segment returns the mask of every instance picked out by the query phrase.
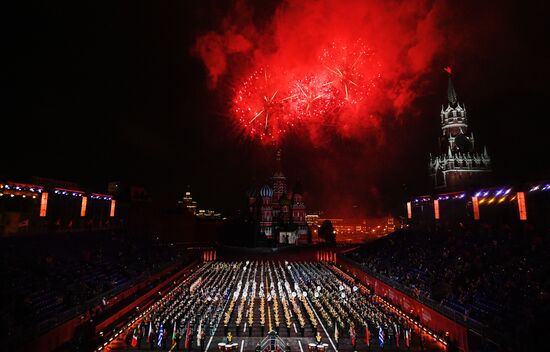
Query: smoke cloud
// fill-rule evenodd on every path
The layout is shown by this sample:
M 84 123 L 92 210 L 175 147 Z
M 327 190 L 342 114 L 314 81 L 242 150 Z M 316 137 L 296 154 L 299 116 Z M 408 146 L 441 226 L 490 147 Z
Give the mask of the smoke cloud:
M 327 201 L 348 208 L 367 197 L 374 203 L 383 197 L 382 190 L 372 186 L 385 177 L 388 171 L 384 164 L 394 162 L 395 153 L 388 150 L 388 127 L 413 114 L 411 104 L 425 92 L 421 88 L 437 58 L 447 50 L 442 24 L 449 15 L 442 1 L 416 0 L 412 1 L 338 0 L 284 0 L 267 16 L 256 17 L 258 6 L 248 6 L 242 1 L 237 1 L 233 9 L 217 28 L 198 37 L 193 50 L 207 68 L 209 87 L 227 98 L 228 114 L 237 128 L 249 136 L 250 121 L 235 113 L 234 104 L 237 95 L 243 95 L 243 84 L 248 84 L 246 93 L 256 87 L 250 77 L 269 69 L 274 88 L 268 93 L 265 84 L 258 88 L 258 97 L 271 96 L 271 92 L 277 92 L 279 96 L 292 97 L 291 88 L 284 90 L 282 86 L 293 87 L 294 82 L 310 82 L 312 75 L 331 85 L 331 99 L 344 101 L 331 108 L 319 108 L 320 113 L 308 119 L 289 120 L 275 142 L 280 145 L 285 143 L 284 138 L 299 138 L 300 149 L 324 155 L 315 158 L 315 164 L 301 163 L 302 179 L 314 180 L 320 184 L 310 184 L 319 198 L 314 203 L 327 205 Z M 354 64 L 356 60 L 360 61 L 354 74 L 364 83 L 343 88 L 335 83 L 334 71 L 340 63 Z M 262 100 L 256 106 L 245 99 L 257 93 L 253 92 L 243 99 L 246 104 L 238 109 L 241 113 L 248 108 L 253 113 L 262 109 Z M 350 179 L 360 184 L 347 194 L 334 192 L 334 188 L 345 189 Z M 353 147 L 342 147 L 347 139 Z M 380 156 L 381 147 L 385 147 L 385 156 Z
M 439 21 L 442 17 L 442 2 L 421 0 L 417 1 L 374 1 L 354 0 L 350 1 L 326 0 L 309 1 L 285 0 L 276 9 L 270 18 L 265 19 L 260 27 L 254 23 L 254 9 L 248 8 L 243 1 L 237 1 L 233 11 L 222 22 L 220 28 L 204 34 L 197 38 L 194 51 L 202 60 L 208 71 L 210 88 L 220 90 L 219 79 L 225 76 L 231 83 L 231 89 L 236 90 L 253 73 L 265 67 L 285 73 L 286 80 L 291 80 L 324 71 L 325 76 L 330 73 L 319 59 L 325 49 L 336 43 L 343 49 L 342 55 L 352 59 L 351 48 L 360 40 L 368 50 L 368 60 L 357 67 L 361 75 L 369 80 L 369 89 L 361 93 L 367 97 L 351 108 L 338 109 L 337 118 L 332 117 L 333 130 L 346 137 L 364 134 L 363 128 L 379 128 L 381 118 L 404 115 L 406 109 L 419 93 L 415 86 L 432 64 L 434 58 L 444 47 L 443 33 L 439 29 Z M 310 136 L 318 135 L 318 123 L 308 127 Z M 366 54 L 360 59 L 365 60 Z

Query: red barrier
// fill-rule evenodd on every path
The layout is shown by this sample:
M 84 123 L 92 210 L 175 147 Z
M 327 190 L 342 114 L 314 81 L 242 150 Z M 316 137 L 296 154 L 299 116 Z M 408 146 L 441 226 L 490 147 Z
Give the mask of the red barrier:
M 416 300 L 410 296 L 396 289 L 382 281 L 366 273 L 356 264 L 344 258 L 340 257 L 339 263 L 349 272 L 365 285 L 371 287 L 378 296 L 382 297 L 391 303 L 400 307 L 404 312 L 418 317 L 421 323 L 436 333 L 442 331 L 447 333 L 461 351 L 469 352 L 468 341 L 468 331 L 466 327 Z
M 45 334 L 38 337 L 26 346 L 20 350 L 23 351 L 35 351 L 42 352 L 53 351 L 63 344 L 71 340 L 77 327 L 82 324 L 85 320 L 83 315 L 80 315 L 58 326 Z
M 106 307 L 110 307 L 114 305 L 132 295 L 136 292 L 142 289 L 147 286 L 152 282 L 155 281 L 159 278 L 172 271 L 179 265 L 179 263 L 175 263 L 158 273 L 128 289 L 111 298 L 107 302 Z
M 139 306 L 141 303 L 152 295 L 162 290 L 173 281 L 178 279 L 186 273 L 188 269 L 198 264 L 195 260 L 194 262 L 188 265 L 183 269 L 174 274 L 155 287 L 139 298 L 135 300 L 130 304 L 108 318 L 96 326 L 96 333 L 98 333 L 102 330 L 110 325 L 133 309 Z

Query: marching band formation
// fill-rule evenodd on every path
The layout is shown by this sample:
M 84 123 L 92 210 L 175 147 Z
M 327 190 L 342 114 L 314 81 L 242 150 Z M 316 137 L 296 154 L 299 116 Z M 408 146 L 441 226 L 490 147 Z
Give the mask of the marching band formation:
M 237 339 L 252 337 L 264 337 L 269 331 L 274 331 L 281 337 L 311 337 L 313 342 L 309 344 L 310 351 L 326 351 L 330 346 L 337 351 L 342 339 L 346 339 L 346 346 L 351 343 L 352 349 L 370 350 L 375 344 L 379 350 L 390 344 L 395 348 L 409 349 L 411 344 L 412 330 L 405 320 L 383 305 L 372 292 L 335 266 L 321 262 L 295 262 L 249 261 L 243 262 L 207 262 L 200 267 L 161 300 L 129 334 L 128 343 L 134 348 L 164 351 L 187 350 L 205 350 L 215 340 L 210 350 L 217 348 L 224 351 L 237 350 Z

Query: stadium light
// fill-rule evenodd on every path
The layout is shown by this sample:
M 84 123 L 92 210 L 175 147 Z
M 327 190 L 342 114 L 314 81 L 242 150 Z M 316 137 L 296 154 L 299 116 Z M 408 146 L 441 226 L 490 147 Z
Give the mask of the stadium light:
M 48 194 L 48 192 L 43 192 L 41 198 L 40 211 L 39 216 L 41 217 L 45 217 L 47 212 Z
M 519 216 L 520 220 L 527 220 L 527 213 L 526 209 L 525 196 L 524 192 L 518 192 L 517 194 L 518 208 L 519 212 Z
M 434 216 L 436 220 L 439 220 L 440 218 L 439 199 L 435 199 L 434 202 Z

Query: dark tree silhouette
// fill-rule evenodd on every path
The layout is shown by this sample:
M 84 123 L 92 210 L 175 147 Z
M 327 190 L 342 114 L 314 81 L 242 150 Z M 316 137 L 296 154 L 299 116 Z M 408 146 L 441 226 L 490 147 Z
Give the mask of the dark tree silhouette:
M 319 237 L 325 241 L 327 243 L 331 244 L 335 244 L 336 242 L 336 237 L 334 232 L 334 228 L 331 221 L 329 220 L 325 220 L 321 225 L 318 231 Z

